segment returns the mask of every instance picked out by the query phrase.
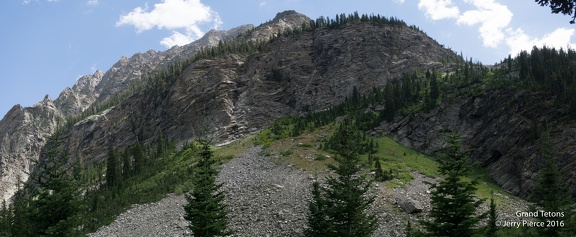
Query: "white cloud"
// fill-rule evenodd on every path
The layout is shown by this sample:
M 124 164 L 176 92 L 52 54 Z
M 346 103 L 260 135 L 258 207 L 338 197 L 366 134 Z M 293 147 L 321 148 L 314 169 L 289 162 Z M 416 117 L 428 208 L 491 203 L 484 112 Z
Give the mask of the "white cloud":
M 91 6 L 98 6 L 100 2 L 98 1 L 100 0 L 88 0 L 86 4 L 86 5 Z
M 30 0 L 24 0 L 22 3 L 26 5 L 30 3 L 32 1 Z
M 176 45 L 183 45 L 187 44 L 191 42 L 195 39 L 190 35 L 200 35 L 197 33 L 191 33 L 183 34 L 179 32 L 175 31 L 174 31 L 172 35 L 168 37 L 163 39 L 159 42 L 163 45 L 168 48 L 173 46 Z
M 466 11 L 458 17 L 457 24 L 471 26 L 477 24 L 481 24 L 478 30 L 483 41 L 484 46 L 493 48 L 497 47 L 505 39 L 504 29 L 511 21 L 513 14 L 506 6 L 496 2 L 493 0 L 467 0 L 464 2 L 470 3 L 478 9 Z
M 450 18 L 454 18 L 458 17 L 460 12 L 458 7 L 452 5 L 452 0 L 420 0 L 418 4 L 418 8 L 426 13 L 426 16 L 433 20 L 437 20 Z
M 457 24 L 463 26 L 478 26 L 479 35 L 483 42 L 484 47 L 492 48 L 496 48 L 504 45 L 508 47 L 510 55 L 516 55 L 522 50 L 530 50 L 535 46 L 540 47 L 544 46 L 558 48 L 576 48 L 576 44 L 572 43 L 571 39 L 576 33 L 576 29 L 564 28 L 558 28 L 540 38 L 528 35 L 522 28 L 513 28 L 509 26 L 514 15 L 507 6 L 500 3 L 496 0 L 464 0 L 463 2 L 474 8 L 460 13 L 459 7 L 452 4 L 451 0 L 419 0 L 418 8 L 433 20 L 450 19 L 455 19 Z M 397 2 L 403 0 L 393 0 Z
M 406 0 L 392 0 L 398 4 L 403 4 L 405 1 Z
M 531 37 L 525 33 L 522 29 L 518 28 L 514 29 L 507 29 L 508 39 L 507 37 L 506 43 L 510 49 L 510 54 L 514 56 L 518 54 L 520 51 L 525 50 L 529 51 L 535 46 L 540 47 L 544 46 L 556 48 L 564 48 L 568 47 L 573 49 L 576 48 L 576 44 L 571 43 L 571 39 L 576 31 L 573 29 L 563 28 L 559 28 L 541 38 L 537 38 Z
M 135 27 L 138 33 L 156 28 L 172 30 L 173 34 L 161 41 L 161 44 L 167 47 L 186 44 L 201 37 L 204 33 L 199 29 L 204 25 L 212 23 L 212 28 L 216 28 L 222 24 L 218 14 L 212 10 L 209 6 L 205 5 L 199 0 L 163 0 L 161 3 L 155 4 L 152 10 L 148 11 L 149 6 L 145 4 L 145 8 L 138 7 L 128 14 L 121 16 L 115 26 L 131 25 Z

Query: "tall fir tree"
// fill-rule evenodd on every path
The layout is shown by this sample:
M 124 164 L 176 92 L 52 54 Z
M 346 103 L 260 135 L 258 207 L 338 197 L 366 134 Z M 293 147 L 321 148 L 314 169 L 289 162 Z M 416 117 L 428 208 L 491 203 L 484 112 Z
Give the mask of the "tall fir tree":
M 341 123 L 339 129 L 339 144 L 338 154 L 335 158 L 337 165 L 329 165 L 329 168 L 336 173 L 337 177 L 328 177 L 326 181 L 327 187 L 320 187 L 312 186 L 319 189 L 313 191 L 314 200 L 308 215 L 309 226 L 305 233 L 326 233 L 326 236 L 358 237 L 369 236 L 376 230 L 377 226 L 376 216 L 366 214 L 367 208 L 373 203 L 374 197 L 367 195 L 371 182 L 366 179 L 365 175 L 361 174 L 362 166 L 357 151 L 357 147 L 352 139 L 354 136 L 353 122 L 349 117 L 345 117 Z M 315 210 L 314 206 L 321 207 Z M 321 218 L 325 218 L 322 222 Z
M 17 190 L 13 198 L 13 202 L 10 206 L 10 210 L 12 215 L 11 217 L 10 236 L 33 236 L 32 231 L 32 227 L 30 222 L 27 218 L 32 215 L 29 214 L 31 208 L 29 204 L 32 199 L 25 193 L 20 176 L 17 179 Z
M 495 204 L 493 193 L 492 193 L 490 201 L 489 209 L 488 214 L 488 220 L 486 228 L 485 236 L 488 237 L 496 237 L 497 235 L 498 228 L 497 223 L 497 219 L 498 217 L 496 207 L 496 202 Z
M 108 188 L 111 188 L 115 186 L 119 183 L 121 176 L 121 169 L 120 164 L 121 166 L 120 160 L 118 156 L 112 147 L 109 147 L 106 166 L 106 184 Z
M 388 178 L 386 177 L 385 176 L 381 166 L 380 159 L 379 157 L 375 157 L 375 180 L 381 182 L 385 181 Z
M 190 222 L 189 227 L 195 236 L 200 237 L 223 236 L 233 233 L 228 229 L 228 224 L 226 206 L 224 203 L 225 193 L 219 190 L 223 184 L 216 184 L 216 177 L 218 173 L 215 166 L 216 162 L 213 157 L 208 141 L 199 141 L 202 147 L 200 151 L 200 161 L 195 165 L 194 188 L 186 197 L 188 202 L 184 209 L 186 213 L 184 218 Z
M 144 168 L 146 163 L 146 159 L 142 145 L 138 140 L 135 145 L 132 147 L 132 151 L 134 159 L 133 163 L 134 169 L 133 171 L 135 175 L 141 174 Z
M 37 176 L 31 178 L 32 182 L 30 192 L 34 198 L 30 199 L 28 204 L 30 209 L 26 217 L 33 231 L 32 236 L 80 236 L 79 230 L 80 222 L 79 214 L 82 210 L 81 189 L 79 172 L 79 168 L 69 162 L 69 158 L 67 152 L 61 149 L 61 142 L 58 132 L 47 142 L 48 151 L 44 153 L 45 160 L 37 165 L 38 169 Z
M 537 231 L 540 236 L 547 236 L 551 237 L 567 235 L 572 236 L 576 233 L 565 233 L 568 232 L 573 232 L 572 213 L 571 207 L 573 203 L 570 191 L 563 182 L 560 171 L 555 161 L 555 151 L 548 131 L 546 131 L 543 137 L 543 143 L 541 147 L 541 153 L 543 160 L 543 164 L 537 177 L 534 189 L 530 198 L 535 204 L 532 209 L 536 211 L 557 212 L 563 213 L 564 217 L 552 218 L 547 218 L 539 216 L 540 221 L 562 221 L 564 225 L 562 228 L 552 227 L 537 228 Z
M 0 237 L 5 237 L 10 236 L 11 222 L 12 216 L 11 211 L 8 207 L 5 200 L 2 201 L 2 205 L 0 208 Z
M 467 152 L 460 151 L 460 139 L 458 135 L 451 133 L 448 137 L 448 146 L 442 151 L 442 155 L 439 160 L 439 173 L 445 178 L 436 184 L 431 184 L 431 202 L 432 208 L 429 215 L 433 220 L 421 222 L 426 231 L 425 235 L 430 236 L 463 237 L 473 236 L 476 232 L 475 226 L 486 216 L 486 213 L 479 215 L 475 214 L 482 201 L 475 197 L 477 180 L 468 181 L 462 180 L 471 170 L 471 166 L 468 159 Z
M 318 182 L 314 182 L 312 188 L 312 200 L 309 204 L 309 209 L 307 221 L 309 227 L 305 229 L 304 234 L 307 237 L 329 237 L 333 235 L 333 230 L 328 218 L 327 213 L 328 208 L 326 201 L 323 197 L 320 190 L 320 185 Z

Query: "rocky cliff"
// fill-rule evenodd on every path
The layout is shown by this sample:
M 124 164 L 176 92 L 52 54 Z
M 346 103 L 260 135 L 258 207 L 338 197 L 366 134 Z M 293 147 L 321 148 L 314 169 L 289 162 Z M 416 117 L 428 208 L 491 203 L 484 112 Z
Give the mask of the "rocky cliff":
M 98 71 L 94 74 L 81 77 L 72 88 L 65 88 L 54 102 L 48 96 L 41 102 L 29 108 L 23 108 L 19 105 L 14 106 L 4 117 L 0 122 L 0 199 L 8 200 L 14 194 L 18 180 L 23 182 L 27 180 L 33 164 L 39 157 L 47 137 L 55 131 L 58 123 L 62 124 L 66 120 L 79 115 L 90 106 L 104 101 L 129 89 L 133 82 L 138 82 L 143 76 L 151 73 L 155 70 L 175 63 L 190 59 L 200 49 L 217 45 L 222 40 L 229 40 L 255 27 L 251 25 L 244 25 L 228 30 L 212 30 L 200 39 L 187 45 L 181 46 L 175 46 L 166 51 L 160 52 L 150 50 L 144 53 L 137 53 L 129 58 L 124 56 L 108 70 L 104 73 Z M 105 122 L 107 117 L 116 114 L 123 116 L 127 114 L 118 114 L 118 108 L 112 108 L 98 115 L 90 116 L 77 123 L 75 128 L 81 128 L 85 131 L 86 126 L 92 126 L 89 132 L 84 134 L 70 133 L 67 142 L 72 146 L 82 147 L 88 144 L 94 145 L 102 144 L 95 140 L 110 137 L 98 133 L 98 129 L 118 126 L 118 124 L 102 125 L 102 118 Z M 309 22 L 310 18 L 292 11 L 286 11 L 277 15 L 273 20 L 260 26 L 258 30 L 253 32 L 252 41 L 266 40 L 280 32 L 295 29 L 305 23 Z M 73 153 L 80 159 L 97 160 L 101 157 L 97 153 L 91 154 L 89 149 L 83 152 L 87 156 L 77 156 L 81 153 Z M 126 136 L 126 144 L 133 143 L 135 136 Z M 155 122 L 137 119 L 142 125 Z M 151 132 L 145 126 L 133 129 Z M 148 111 L 147 104 L 142 104 L 141 111 Z M 140 113 L 136 111 L 133 118 Z M 139 94 L 144 96 L 146 92 Z M 149 110 L 157 110 L 156 107 Z
M 14 106 L 4 117 L 0 123 L 0 198 L 9 199 L 16 191 L 17 185 L 19 181 L 26 181 L 32 169 L 32 160 L 37 158 L 45 143 L 46 137 L 53 133 L 60 113 L 56 108 L 52 100 L 47 95 L 44 100 L 30 107 L 24 108 L 19 105 Z
M 457 56 L 451 51 L 444 48 L 420 31 L 400 24 L 386 24 L 365 22 L 340 26 L 336 29 L 317 29 L 274 39 L 263 47 L 259 52 L 251 54 L 229 54 L 215 58 L 196 61 L 186 68 L 181 76 L 173 81 L 165 81 L 145 91 L 140 92 L 111 109 L 76 124 L 66 135 L 67 147 L 72 156 L 81 158 L 90 163 L 101 162 L 106 156 L 108 144 L 121 148 L 128 147 L 138 141 L 149 144 L 156 142 L 162 137 L 179 145 L 201 137 L 211 137 L 216 142 L 227 142 L 262 129 L 279 117 L 322 110 L 339 103 L 356 88 L 361 92 L 384 86 L 390 81 L 399 79 L 403 74 L 418 70 L 424 70 L 441 65 L 442 58 L 456 60 Z M 300 26 L 310 20 L 294 12 L 289 12 L 278 15 L 272 22 L 256 28 L 248 37 L 252 39 L 277 33 L 273 27 L 285 26 L 289 21 L 291 25 Z
M 396 117 L 394 121 L 390 123 L 386 122 L 374 130 L 375 134 L 388 134 L 405 145 L 428 154 L 436 154 L 443 145 L 444 135 L 449 132 L 456 132 L 462 135 L 464 147 L 471 149 L 471 158 L 481 166 L 488 169 L 491 177 L 505 189 L 518 196 L 527 198 L 537 177 L 538 170 L 543 163 L 541 148 L 548 130 L 556 155 L 556 161 L 562 172 L 564 180 L 569 187 L 575 184 L 576 178 L 573 171 L 576 164 L 574 160 L 576 153 L 576 122 L 568 116 L 568 106 L 559 106 L 549 94 L 527 90 L 505 90 L 501 89 L 488 91 L 479 95 L 463 95 L 445 101 L 436 108 L 426 112 Z
M 19 105 L 14 106 L 4 117 L 0 122 L 0 199 L 7 200 L 15 193 L 18 181 L 26 181 L 33 167 L 33 162 L 39 158 L 41 150 L 45 143 L 47 137 L 55 131 L 58 120 L 61 124 L 68 118 L 77 116 L 92 105 L 105 100 L 128 89 L 132 82 L 140 80 L 142 75 L 149 73 L 158 68 L 177 62 L 188 59 L 203 47 L 210 47 L 218 44 L 219 40 L 228 40 L 243 32 L 252 29 L 253 25 L 243 25 L 226 31 L 222 30 L 213 30 L 209 32 L 202 38 L 190 44 L 183 46 L 175 46 L 165 52 L 158 52 L 151 50 L 144 53 L 138 53 L 129 58 L 124 56 L 106 72 L 97 71 L 92 75 L 81 76 L 73 87 L 64 89 L 56 100 L 52 101 L 49 97 L 29 108 L 24 108 Z M 270 26 L 269 34 L 264 34 L 266 37 L 271 34 L 283 29 L 288 26 Z M 88 118 L 80 124 L 88 124 L 99 116 Z

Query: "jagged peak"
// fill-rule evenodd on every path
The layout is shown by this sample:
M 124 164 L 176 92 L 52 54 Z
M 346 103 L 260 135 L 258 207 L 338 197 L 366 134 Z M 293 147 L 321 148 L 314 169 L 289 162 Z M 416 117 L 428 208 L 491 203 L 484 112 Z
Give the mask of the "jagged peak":
M 97 78 L 102 78 L 104 74 L 101 70 L 97 69 L 94 73 L 93 76 Z
M 53 102 L 49 95 L 47 94 L 46 94 L 43 99 L 43 100 L 33 105 L 32 107 L 47 107 L 45 106 L 53 107 Z
M 52 100 L 49 95 L 50 94 L 46 94 L 42 102 L 44 103 L 45 102 L 51 102 Z
M 20 104 L 16 104 L 5 114 L 1 121 L 3 122 L 1 124 L 0 122 L 0 126 L 4 126 L 2 124 L 4 123 L 6 119 L 14 118 L 18 116 L 18 115 L 22 113 L 23 108 Z

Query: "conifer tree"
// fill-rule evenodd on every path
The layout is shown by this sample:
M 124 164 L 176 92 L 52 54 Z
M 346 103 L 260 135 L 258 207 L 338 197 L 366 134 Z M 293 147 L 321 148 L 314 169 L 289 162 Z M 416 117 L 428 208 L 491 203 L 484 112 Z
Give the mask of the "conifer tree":
M 386 178 L 382 170 L 381 163 L 380 164 L 380 159 L 379 157 L 375 157 L 375 180 L 380 181 L 380 182 L 385 181 Z
M 339 165 L 329 165 L 329 169 L 333 170 L 338 177 L 328 177 L 326 181 L 327 187 L 319 187 L 319 190 L 312 192 L 317 192 L 313 201 L 318 204 L 311 204 L 308 219 L 308 223 L 321 223 L 309 226 L 305 233 L 325 233 L 329 236 L 358 237 L 369 236 L 374 232 L 377 227 L 376 217 L 365 213 L 366 209 L 374 201 L 374 197 L 365 197 L 371 184 L 361 172 L 361 163 L 357 152 L 357 148 L 352 140 L 355 136 L 352 121 L 347 117 L 340 123 L 339 134 L 339 144 L 338 154 L 335 159 Z M 318 219 L 324 217 L 324 222 Z M 315 206 L 320 208 L 314 209 Z
M 497 218 L 498 216 L 496 210 L 496 205 L 494 201 L 494 197 L 492 193 L 488 214 L 488 222 L 486 228 L 486 232 L 485 236 L 488 237 L 496 237 L 497 235 L 498 228 L 497 223 Z
M 122 178 L 125 179 L 131 176 L 132 170 L 132 157 L 128 149 L 125 149 L 122 156 Z
M 68 155 L 66 151 L 61 150 L 61 141 L 57 132 L 47 143 L 48 151 L 43 155 L 46 157 L 45 161 L 37 165 L 39 168 L 37 177 L 31 177 L 33 181 L 30 192 L 32 193 L 34 198 L 30 199 L 28 204 L 30 209 L 28 213 L 27 218 L 33 231 L 32 236 L 79 236 L 79 214 L 81 210 L 81 195 L 79 171 L 78 167 L 68 163 Z
M 2 201 L 2 205 L 0 208 L 0 236 L 10 236 L 11 222 L 11 211 L 8 207 L 5 200 Z
M 329 237 L 333 235 L 333 232 L 331 224 L 328 219 L 327 212 L 328 208 L 326 201 L 322 195 L 320 190 L 320 186 L 318 182 L 314 182 L 312 188 L 312 200 L 309 204 L 309 211 L 307 220 L 308 224 L 308 228 L 304 229 L 304 235 L 307 237 Z
M 31 200 L 25 193 L 19 176 L 17 179 L 17 190 L 13 198 L 14 202 L 10 205 L 11 217 L 10 236 L 32 236 L 32 227 L 30 222 L 27 218 L 31 215 L 29 213 L 31 208 L 29 204 Z
M 410 219 L 408 219 L 407 222 L 405 229 L 405 236 L 408 237 L 413 237 L 414 235 L 414 231 L 412 227 L 412 225 Z
M 143 171 L 145 164 L 146 160 L 142 145 L 141 144 L 138 140 L 136 144 L 132 149 L 134 160 L 134 174 L 139 174 Z
M 563 221 L 564 226 L 562 228 L 554 227 L 537 228 L 537 232 L 542 236 L 548 236 L 552 237 L 557 236 L 562 236 L 562 231 L 571 231 L 572 227 L 570 226 L 572 197 L 571 199 L 570 191 L 566 187 L 562 180 L 560 171 L 554 159 L 555 154 L 551 140 L 548 131 L 546 131 L 541 150 L 544 163 L 537 178 L 535 187 L 530 198 L 536 205 L 531 208 L 535 210 L 540 210 L 548 212 L 562 212 L 564 217 L 549 219 L 539 216 L 541 222 L 546 220 L 557 221 Z
M 186 213 L 184 218 L 190 222 L 189 227 L 193 234 L 198 237 L 223 236 L 231 234 L 228 227 L 227 213 L 224 202 L 225 196 L 224 192 L 220 191 L 222 184 L 216 184 L 216 177 L 218 172 L 215 167 L 216 162 L 213 158 L 208 141 L 199 141 L 202 146 L 200 153 L 200 161 L 195 165 L 196 171 L 194 179 L 194 187 L 191 193 L 187 194 L 186 198 L 188 202 L 184 209 Z
M 482 214 L 477 217 L 476 211 L 483 200 L 476 199 L 475 195 L 477 180 L 473 180 L 469 182 L 462 180 L 470 172 L 471 166 L 468 162 L 467 152 L 461 152 L 459 138 L 455 133 L 448 136 L 448 146 L 442 153 L 440 160 L 439 173 L 445 178 L 437 184 L 432 184 L 431 200 L 432 208 L 429 214 L 433 221 L 423 221 L 421 224 L 425 227 L 426 231 L 425 235 L 430 236 L 465 237 L 471 236 L 476 233 L 475 226 L 487 214 Z
M 430 108 L 436 106 L 437 100 L 440 96 L 440 91 L 438 83 L 437 78 L 436 72 L 433 71 L 430 78 L 430 105 L 429 103 Z
M 116 153 L 113 149 L 114 148 L 110 147 L 108 153 L 107 161 L 106 174 L 106 183 L 107 187 L 111 188 L 118 184 L 120 180 L 121 171 L 120 166 L 120 162 L 119 158 Z

